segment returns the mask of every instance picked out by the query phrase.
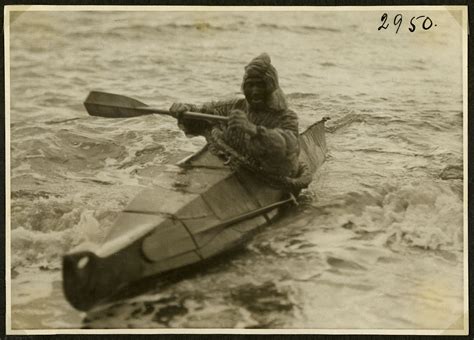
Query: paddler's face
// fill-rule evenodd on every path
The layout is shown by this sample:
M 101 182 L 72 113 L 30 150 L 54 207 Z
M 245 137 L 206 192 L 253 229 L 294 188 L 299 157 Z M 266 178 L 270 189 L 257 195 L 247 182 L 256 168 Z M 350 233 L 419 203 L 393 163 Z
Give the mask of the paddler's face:
M 248 102 L 251 106 L 256 108 L 261 107 L 265 104 L 267 94 L 266 91 L 266 86 L 263 80 L 257 79 L 248 79 L 244 85 L 244 94 Z

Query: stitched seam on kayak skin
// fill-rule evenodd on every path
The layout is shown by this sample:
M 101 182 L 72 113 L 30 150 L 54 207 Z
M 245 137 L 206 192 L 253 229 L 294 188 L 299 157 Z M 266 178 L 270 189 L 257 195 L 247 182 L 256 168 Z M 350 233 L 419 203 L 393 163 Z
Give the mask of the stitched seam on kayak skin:
M 238 175 L 235 176 L 239 184 L 243 187 L 245 191 L 259 207 L 259 208 L 263 208 L 264 206 L 257 200 L 259 199 L 254 199 L 254 196 L 242 181 L 240 180 Z M 260 216 L 263 216 L 268 224 L 271 224 L 272 222 L 270 218 L 268 217 L 267 213 L 264 213 Z
M 178 221 L 185 229 L 187 231 L 191 238 L 196 248 L 194 251 L 199 257 L 202 261 L 205 258 L 200 254 L 199 250 L 200 248 L 194 236 L 183 221 L 172 214 L 161 213 L 157 213 L 144 211 L 136 211 L 124 210 L 121 212 L 130 213 L 143 214 L 157 216 L 164 216 L 172 220 Z
M 170 218 L 173 218 L 174 215 L 170 214 L 171 213 L 155 212 L 146 211 L 128 210 L 122 210 L 122 213 L 141 214 L 147 215 L 162 216 Z
M 226 221 L 222 222 L 222 223 L 215 225 L 212 227 L 213 229 L 217 228 L 221 229 L 209 240 L 198 249 L 201 249 L 203 248 L 212 242 L 215 238 L 219 236 L 219 234 L 223 232 L 229 227 L 242 222 L 236 222 L 231 224 L 227 224 Z M 248 219 L 246 221 L 254 219 L 263 215 L 267 221 L 267 223 L 271 223 L 271 219 L 270 222 L 268 222 L 266 214 L 264 213 L 265 214 L 255 216 Z M 249 232 L 244 232 L 236 231 L 245 236 Z M 259 228 L 266 224 L 261 224 L 255 228 Z
M 238 175 L 234 176 L 236 177 L 237 181 L 240 185 L 249 196 L 252 200 L 259 208 L 263 208 L 264 206 L 257 200 L 259 199 L 254 198 L 254 196 L 242 181 L 240 180 Z M 269 224 L 271 223 L 271 219 L 268 217 L 266 213 L 264 213 L 261 216 L 263 215 L 268 225 Z
M 225 166 L 218 166 L 200 165 L 189 165 L 185 164 L 187 165 L 177 165 L 180 167 L 184 169 L 191 169 L 196 168 L 207 169 L 216 170 L 229 169 L 229 167 Z
M 206 201 L 205 195 L 201 195 L 203 194 L 200 195 L 203 201 L 212 213 L 220 220 L 220 219 L 213 208 L 212 207 L 209 203 L 209 202 Z
M 200 261 L 202 261 L 207 259 L 209 258 L 202 258 L 200 254 L 199 254 L 197 250 L 190 250 L 192 251 L 188 251 L 175 255 L 174 255 L 165 259 L 163 259 L 155 261 L 150 261 L 150 264 L 153 265 L 158 265 L 164 262 L 174 259 L 183 255 L 189 254 L 192 253 L 196 254 L 200 259 Z M 161 275 L 166 273 L 166 272 L 175 270 L 180 269 L 182 268 L 180 267 L 172 269 L 171 269 L 159 272 L 158 273 L 157 275 Z M 191 265 L 192 265 L 200 262 L 198 261 L 190 264 Z
M 217 218 L 218 216 L 210 204 L 206 201 L 205 196 L 206 195 L 201 195 L 201 197 L 204 202 L 211 211 Z M 267 223 L 269 224 L 271 223 L 271 219 L 267 216 L 267 213 L 263 213 L 262 215 L 263 215 Z M 251 197 L 252 197 L 249 192 L 247 188 L 244 187 L 244 191 Z M 257 200 L 257 205 L 259 208 L 263 208 L 263 207 Z M 238 178 L 237 177 L 237 181 L 243 188 L 243 186 Z
M 180 220 L 184 222 L 184 221 L 191 220 L 198 218 L 204 218 L 210 216 L 206 214 L 201 214 L 203 215 L 198 215 L 187 217 L 180 217 Z
M 241 180 L 240 178 L 239 180 L 239 176 L 238 173 L 235 177 L 237 181 L 244 190 L 248 195 L 255 204 L 256 202 L 256 204 L 258 208 L 262 208 L 264 206 L 258 201 L 259 200 L 255 198 L 253 194 Z
M 227 228 L 234 225 L 242 222 L 242 221 L 229 224 L 228 225 L 229 220 L 227 220 L 213 226 L 212 229 L 218 228 L 221 229 L 209 240 L 198 249 L 201 249 L 203 248 L 212 242 L 215 238 Z M 247 221 L 250 220 L 255 219 L 263 215 L 266 221 L 267 225 L 272 223 L 270 222 L 272 222 L 267 215 L 267 213 L 262 213 L 262 214 L 252 217 L 248 218 Z M 257 228 L 261 227 L 265 224 L 262 224 L 257 226 Z M 282 201 L 273 203 L 274 204 L 280 203 L 280 204 L 284 201 Z M 275 209 L 279 209 L 279 206 L 276 206 Z M 266 207 L 262 207 L 258 209 L 262 209 Z M 239 232 L 242 234 L 247 234 L 245 233 Z M 286 204 L 287 202 L 283 203 Z
M 213 226 L 212 228 L 223 228 L 214 235 L 212 236 L 210 240 L 209 240 L 198 249 L 202 249 L 203 248 L 212 242 L 215 238 L 219 236 L 219 234 L 223 232 L 228 226 L 225 226 L 225 220 L 224 222 L 218 223 L 219 224 Z M 201 197 L 203 201 L 208 207 L 213 214 L 222 221 L 218 216 L 214 210 L 213 210 L 211 205 L 207 202 L 204 195 L 201 195 Z
M 200 248 L 194 236 L 186 225 L 185 223 L 175 216 L 173 216 L 173 218 L 176 222 L 177 221 L 183 226 L 190 236 L 194 244 L 196 249 L 195 250 L 196 253 L 202 261 L 204 258 L 199 251 Z

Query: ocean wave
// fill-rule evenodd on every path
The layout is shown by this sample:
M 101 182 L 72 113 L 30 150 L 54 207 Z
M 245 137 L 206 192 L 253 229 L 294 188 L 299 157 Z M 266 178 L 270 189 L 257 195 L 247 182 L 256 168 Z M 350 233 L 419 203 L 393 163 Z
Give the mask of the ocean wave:
M 337 33 L 341 32 L 341 29 L 334 28 L 328 27 L 316 26 L 305 25 L 301 26 L 297 26 L 298 28 L 301 27 L 301 29 L 309 31 L 322 32 L 328 32 Z
M 60 269 L 60 256 L 76 245 L 94 238 L 97 239 L 101 229 L 98 222 L 94 217 L 91 211 L 84 211 L 72 204 L 65 202 L 61 204 L 49 202 L 46 204 L 44 199 L 43 202 L 38 204 L 38 209 L 26 209 L 22 212 L 16 212 L 12 214 L 12 227 L 11 238 L 12 260 L 12 268 L 19 266 L 24 267 L 36 267 L 40 266 L 49 269 Z
M 462 180 L 464 177 L 464 173 L 463 164 L 450 164 L 452 165 L 448 165 L 439 173 L 439 178 L 445 180 L 449 180 L 453 179 Z
M 338 33 L 342 31 L 336 28 L 326 27 L 321 26 L 301 25 L 295 25 L 291 26 L 273 23 L 262 23 L 257 25 L 258 28 L 273 30 L 281 30 L 294 32 L 298 33 L 307 32 L 323 32 Z
M 42 22 L 35 22 L 34 27 L 34 32 L 38 34 L 51 33 L 57 33 L 58 31 L 57 27 L 54 26 L 50 24 Z M 31 34 L 32 30 L 31 31 L 31 26 L 25 25 L 18 25 L 20 26 L 15 26 L 15 33 L 26 34 Z
M 46 171 L 50 171 L 61 172 L 65 170 L 71 170 L 75 171 L 99 169 L 103 168 L 107 159 L 115 159 L 118 161 L 125 159 L 127 155 L 127 150 L 125 146 L 116 144 L 108 138 L 100 138 L 96 135 L 87 135 L 87 133 L 66 129 L 62 129 L 53 135 L 41 140 L 33 139 L 21 143 L 23 151 L 27 153 L 36 150 L 34 154 L 37 157 L 28 157 L 30 163 L 35 164 L 37 169 L 42 168 Z
M 255 257 L 276 258 L 276 262 L 288 265 L 294 261 L 300 262 L 300 268 L 291 268 L 291 280 L 309 282 L 319 281 L 331 273 L 337 275 L 368 275 L 378 263 L 385 267 L 384 261 L 398 261 L 406 255 L 412 256 L 422 253 L 439 258 L 452 264 L 457 263 L 462 256 L 463 244 L 463 206 L 462 197 L 448 182 L 436 182 L 427 180 L 404 183 L 387 183 L 375 189 L 348 192 L 330 200 L 321 202 L 316 199 L 310 204 L 300 205 L 299 211 L 290 211 L 272 226 L 256 236 L 247 247 Z M 362 291 L 371 289 L 370 284 L 353 284 L 344 281 L 343 285 Z
M 411 126 L 419 129 L 422 128 L 431 131 L 444 131 L 452 128 L 453 124 L 451 122 L 447 121 L 430 121 L 426 119 L 422 120 L 418 120 L 412 119 L 406 122 L 409 126 Z
M 330 62 L 324 62 L 319 64 L 322 66 L 325 67 L 333 67 L 338 66 L 334 63 Z
M 142 39 L 147 36 L 152 36 L 158 34 L 175 34 L 178 32 L 223 32 L 239 30 L 246 27 L 242 22 L 236 22 L 220 25 L 213 23 L 212 24 L 206 21 L 198 21 L 191 23 L 176 23 L 174 22 L 162 24 L 156 24 L 152 25 L 148 24 L 132 24 L 120 26 L 115 26 L 101 33 L 110 38 L 140 37 Z M 95 32 L 86 31 L 72 33 L 77 37 L 75 38 L 86 38 L 91 36 Z
M 71 193 L 65 193 L 61 195 L 42 191 L 34 191 L 20 190 L 12 192 L 11 217 L 11 233 L 12 267 L 19 266 L 33 267 L 42 266 L 55 269 L 60 267 L 60 256 L 79 244 L 85 242 L 99 243 L 104 239 L 118 213 L 129 199 L 124 192 L 113 199 L 104 200 L 104 193 L 97 193 L 97 188 L 90 192 L 83 191 L 79 194 Z
M 71 39 L 85 40 L 90 39 L 94 37 L 97 37 L 99 33 L 103 38 L 104 39 L 108 38 L 107 39 L 111 38 L 118 39 L 124 38 L 124 34 L 122 33 L 116 32 L 112 30 L 111 31 L 99 32 L 95 31 L 91 29 L 92 30 L 86 30 L 69 32 L 68 37 Z
M 396 185 L 388 184 L 374 191 L 349 193 L 339 201 L 318 208 L 325 214 L 331 214 L 338 225 L 355 233 L 362 236 L 369 234 L 374 238 L 373 243 L 384 245 L 392 249 L 399 250 L 404 246 L 432 250 L 462 251 L 463 241 L 463 207 L 462 200 L 449 184 L 426 181 Z
M 147 147 L 134 151 L 134 156 L 128 160 L 121 162 L 118 168 L 122 169 L 131 167 L 135 167 L 135 168 L 139 165 L 143 165 L 150 162 L 155 162 L 158 157 L 161 164 L 164 160 L 163 155 L 164 150 L 165 152 L 165 147 L 162 145 L 157 145 L 155 146 Z
M 54 232 L 44 233 L 27 229 L 22 227 L 14 229 L 11 233 L 11 265 L 12 271 L 20 267 L 30 267 L 35 266 L 47 269 L 60 269 L 60 263 L 59 259 L 60 255 L 67 251 L 68 242 L 66 240 L 67 233 L 63 232 Z
M 411 130 L 406 127 L 415 128 L 418 133 L 422 129 L 426 131 L 449 131 L 455 128 L 457 129 L 459 124 L 462 124 L 457 117 L 450 121 L 451 120 L 442 121 L 424 120 L 409 118 L 404 119 L 387 115 L 372 112 L 372 110 L 362 110 L 358 111 L 366 113 L 350 112 L 354 110 L 350 110 L 348 113 L 337 119 L 332 120 L 327 124 L 326 129 L 329 132 L 335 132 L 340 129 L 355 123 L 370 123 L 376 125 L 385 125 L 392 124 L 393 128 L 393 132 L 387 137 L 402 139 L 406 142 L 420 146 L 425 147 L 428 142 L 419 142 L 415 140 L 420 137 L 413 133 L 413 135 L 408 137 L 400 131 L 410 132 Z M 346 102 L 352 100 L 352 97 L 343 95 L 338 98 L 342 99 Z M 407 125 L 405 126 L 402 131 L 400 127 L 402 125 Z
M 291 100 L 302 99 L 317 99 L 321 96 L 319 94 L 315 93 L 297 92 L 294 92 L 287 94 L 287 99 Z
M 326 129 L 327 132 L 333 133 L 343 128 L 351 125 L 355 123 L 359 123 L 366 122 L 367 119 L 372 117 L 366 114 L 349 113 L 338 119 L 329 121 L 329 124 L 327 124 Z

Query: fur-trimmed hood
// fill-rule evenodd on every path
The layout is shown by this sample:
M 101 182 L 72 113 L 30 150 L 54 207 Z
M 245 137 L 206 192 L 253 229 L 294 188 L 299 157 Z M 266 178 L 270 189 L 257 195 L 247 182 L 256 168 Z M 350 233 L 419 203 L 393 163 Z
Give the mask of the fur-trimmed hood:
M 288 108 L 285 96 L 279 85 L 278 74 L 276 69 L 271 63 L 271 58 L 267 53 L 263 53 L 255 58 L 246 66 L 242 84 L 242 91 L 246 82 L 250 79 L 261 79 L 265 83 L 268 96 L 266 104 L 270 109 L 277 111 L 285 110 Z

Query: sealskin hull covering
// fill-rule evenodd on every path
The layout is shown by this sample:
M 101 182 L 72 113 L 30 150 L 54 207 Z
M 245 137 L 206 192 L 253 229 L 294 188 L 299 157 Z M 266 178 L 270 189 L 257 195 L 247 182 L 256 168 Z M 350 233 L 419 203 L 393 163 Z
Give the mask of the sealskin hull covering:
M 279 208 L 293 199 L 289 193 L 269 186 L 245 170 L 234 171 L 225 165 L 223 161 L 205 148 L 179 163 L 186 175 L 189 185 L 175 189 L 153 188 L 146 189 L 139 193 L 119 215 L 110 233 L 103 244 L 96 248 L 72 252 L 63 256 L 63 287 L 66 298 L 76 309 L 86 311 L 97 305 L 106 302 L 115 293 L 145 278 L 174 271 L 200 263 L 232 249 L 246 241 L 256 229 L 271 222 L 278 213 Z M 307 163 L 313 174 L 326 158 L 326 145 L 323 119 L 308 128 L 300 137 L 301 150 L 300 159 Z

